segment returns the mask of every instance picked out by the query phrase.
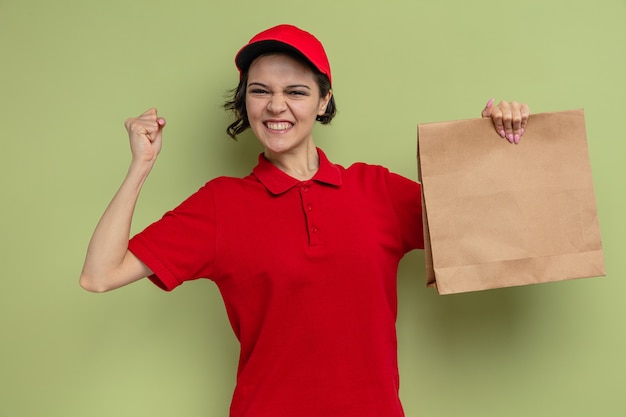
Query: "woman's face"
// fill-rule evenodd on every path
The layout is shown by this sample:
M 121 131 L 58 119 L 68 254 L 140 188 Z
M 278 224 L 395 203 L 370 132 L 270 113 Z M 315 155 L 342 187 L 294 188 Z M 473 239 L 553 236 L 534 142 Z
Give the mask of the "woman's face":
M 248 80 L 246 94 L 246 110 L 250 126 L 256 136 L 265 148 L 265 153 L 268 158 L 278 154 L 293 153 L 304 150 L 313 145 L 312 130 L 318 115 L 323 115 L 332 93 L 328 93 L 326 97 L 320 97 L 320 91 L 313 72 L 309 67 L 286 55 L 280 54 L 259 56 L 251 65 L 248 72 Z

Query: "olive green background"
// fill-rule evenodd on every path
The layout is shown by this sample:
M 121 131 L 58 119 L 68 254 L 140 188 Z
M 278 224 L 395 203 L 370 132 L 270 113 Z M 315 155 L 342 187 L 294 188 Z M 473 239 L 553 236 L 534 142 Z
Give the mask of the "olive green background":
M 145 187 L 136 212 L 134 231 L 142 229 L 214 176 L 248 174 L 260 149 L 251 134 L 234 143 L 223 132 L 230 118 L 220 109 L 224 98 L 239 78 L 232 61 L 236 51 L 255 33 L 277 23 L 291 22 L 315 33 L 326 46 L 333 68 L 335 93 L 340 112 L 333 125 L 316 127 L 316 141 L 335 162 L 347 165 L 355 161 L 377 163 L 416 179 L 416 123 L 477 117 L 488 98 L 527 101 L 534 112 L 585 108 L 590 154 L 606 259 L 607 277 L 446 296 L 424 287 L 423 252 L 412 252 L 402 262 L 399 277 L 400 308 L 398 322 L 402 400 L 408 417 L 626 416 L 626 265 L 624 261 L 626 152 L 624 133 L 626 10 L 625 0 L 434 1 L 242 0 L 238 2 L 131 0 L 86 1 L 0 0 L 0 262 L 3 276 L 0 294 L 0 416 L 48 417 L 101 416 L 226 416 L 234 383 L 238 349 L 216 287 L 207 279 L 189 283 L 167 294 L 145 280 L 108 294 L 89 294 L 77 283 L 90 233 L 125 174 L 130 157 L 122 121 L 153 106 L 168 120 L 161 157 Z

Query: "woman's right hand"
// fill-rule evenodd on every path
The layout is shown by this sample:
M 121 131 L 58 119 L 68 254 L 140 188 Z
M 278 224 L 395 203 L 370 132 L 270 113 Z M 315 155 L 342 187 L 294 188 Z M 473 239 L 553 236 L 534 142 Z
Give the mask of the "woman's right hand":
M 122 184 L 103 214 L 97 225 L 90 242 L 80 279 L 80 285 L 88 291 L 99 292 L 111 290 L 138 280 L 152 274 L 151 270 L 127 248 L 130 234 L 132 219 L 140 191 L 161 149 L 162 130 L 165 125 L 165 119 L 158 117 L 157 109 L 150 109 L 138 117 L 127 119 L 125 125 L 129 135 L 132 157 L 131 166 Z
M 124 124 L 129 136 L 132 156 L 134 162 L 145 162 L 154 163 L 161 149 L 162 143 L 162 130 L 166 123 L 165 119 L 158 116 L 156 108 L 152 108 L 135 118 L 130 118 L 126 120 Z

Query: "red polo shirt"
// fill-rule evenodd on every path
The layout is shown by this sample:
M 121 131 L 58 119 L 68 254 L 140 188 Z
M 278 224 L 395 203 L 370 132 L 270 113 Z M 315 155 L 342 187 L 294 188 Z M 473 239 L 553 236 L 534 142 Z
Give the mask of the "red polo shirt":
M 358 163 L 346 168 L 330 163 L 320 149 L 320 168 L 310 181 L 299 181 L 285 174 L 261 156 L 252 174 L 242 179 L 222 177 L 212 180 L 175 209 L 131 239 L 128 248 L 155 272 L 151 279 L 163 289 L 170 290 L 188 280 L 207 277 L 216 283 L 222 295 L 232 327 L 241 345 L 236 387 L 231 406 L 231 417 L 396 417 L 404 416 L 398 395 L 399 386 L 395 324 L 397 308 L 396 283 L 397 266 L 403 255 L 411 249 L 423 247 L 420 185 L 382 167 Z

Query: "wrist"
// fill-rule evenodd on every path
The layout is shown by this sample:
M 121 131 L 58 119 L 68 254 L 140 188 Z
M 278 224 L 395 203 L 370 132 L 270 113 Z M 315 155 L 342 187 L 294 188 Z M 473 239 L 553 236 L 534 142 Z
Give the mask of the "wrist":
M 154 161 L 137 160 L 133 159 L 128 169 L 126 179 L 139 181 L 141 185 L 149 175 L 154 165 Z

